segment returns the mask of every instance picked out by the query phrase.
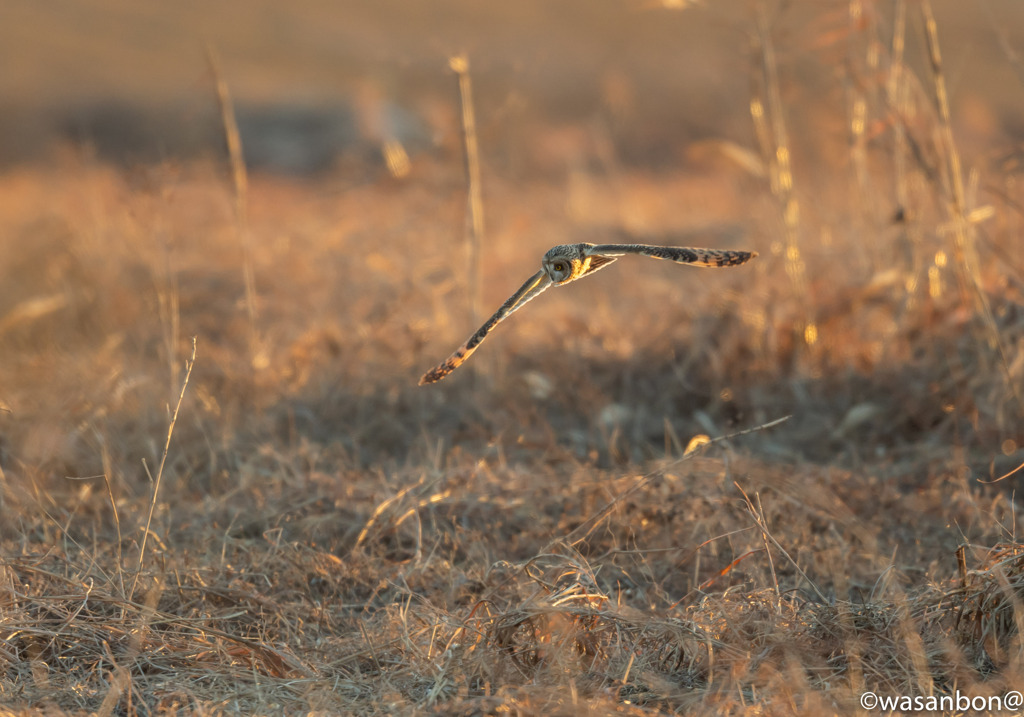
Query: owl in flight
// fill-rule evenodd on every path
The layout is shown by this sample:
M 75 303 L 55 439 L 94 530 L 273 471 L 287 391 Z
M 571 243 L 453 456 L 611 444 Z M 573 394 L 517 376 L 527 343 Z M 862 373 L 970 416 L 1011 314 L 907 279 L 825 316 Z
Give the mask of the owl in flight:
M 546 253 L 542 261 L 542 268 L 522 285 L 475 333 L 444 362 L 426 372 L 420 380 L 419 386 L 440 381 L 466 361 L 495 327 L 502 321 L 552 285 L 560 286 L 589 275 L 611 264 L 623 255 L 634 254 L 703 267 L 724 267 L 740 265 L 757 256 L 757 252 L 659 246 L 638 244 L 602 244 L 579 243 L 555 246 Z

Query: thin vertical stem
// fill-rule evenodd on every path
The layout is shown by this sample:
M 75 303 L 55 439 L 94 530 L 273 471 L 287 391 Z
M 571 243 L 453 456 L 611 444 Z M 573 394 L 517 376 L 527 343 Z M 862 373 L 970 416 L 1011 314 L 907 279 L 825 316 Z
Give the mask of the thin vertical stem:
M 936 108 L 939 116 L 942 142 L 947 163 L 946 171 L 951 203 L 949 209 L 953 227 L 953 248 L 961 300 L 965 304 L 971 301 L 972 287 L 978 286 L 977 265 L 975 259 L 970 223 L 967 218 L 966 203 L 960 155 L 954 140 L 948 94 L 942 63 L 937 26 L 929 0 L 921 0 L 921 9 L 925 23 L 925 34 L 935 93 Z M 982 301 L 979 291 L 974 297 Z
M 465 168 L 468 186 L 467 206 L 469 230 L 467 239 L 468 271 L 469 280 L 468 289 L 472 325 L 477 325 L 481 322 L 480 299 L 480 272 L 482 248 L 484 233 L 484 215 L 481 184 L 479 150 L 472 96 L 472 86 L 469 70 L 469 60 L 464 54 L 449 58 L 449 65 L 456 74 L 460 99 L 462 134 L 465 152 Z
M 158 498 L 163 472 L 169 451 L 169 447 L 180 409 L 194 364 L 196 353 L 196 337 L 192 339 L 192 352 L 190 360 L 186 362 L 186 372 L 182 386 L 168 429 L 165 445 L 159 466 L 153 482 L 153 491 L 146 524 L 141 544 L 138 565 L 128 596 L 129 600 L 133 599 L 138 580 L 144 565 L 145 551 L 153 517 Z
M 800 208 L 794 185 L 790 149 L 779 87 L 777 63 L 765 6 L 761 3 L 758 14 L 758 40 L 762 63 L 764 101 L 756 97 L 751 100 L 751 111 L 757 134 L 770 169 L 772 191 L 780 205 L 786 241 L 785 251 L 786 271 L 800 300 L 807 309 L 803 318 L 802 339 L 806 345 L 812 346 L 817 342 L 818 330 L 808 297 L 810 293 L 805 264 L 800 250 Z
M 247 309 L 250 329 L 250 360 L 255 362 L 259 350 L 258 341 L 256 295 L 254 275 L 252 264 L 248 211 L 248 180 L 241 139 L 233 103 L 229 88 L 222 71 L 220 60 L 212 43 L 207 43 L 206 47 L 208 60 L 215 82 L 224 133 L 231 165 L 234 190 L 234 210 L 243 256 L 243 276 Z

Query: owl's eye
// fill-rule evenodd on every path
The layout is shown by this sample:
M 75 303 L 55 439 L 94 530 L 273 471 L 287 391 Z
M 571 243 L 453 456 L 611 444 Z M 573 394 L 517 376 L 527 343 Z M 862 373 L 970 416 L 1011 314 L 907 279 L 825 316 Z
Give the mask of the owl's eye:
M 566 270 L 566 266 L 563 262 L 558 262 L 553 265 L 554 272 L 561 273 Z

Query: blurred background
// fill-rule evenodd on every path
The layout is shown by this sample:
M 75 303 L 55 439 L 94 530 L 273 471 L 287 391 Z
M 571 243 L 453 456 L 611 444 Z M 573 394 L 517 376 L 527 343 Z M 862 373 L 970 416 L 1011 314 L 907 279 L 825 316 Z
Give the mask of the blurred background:
M 917 461 L 921 442 L 974 446 L 980 462 L 1011 461 L 1017 445 L 1021 263 L 1019 252 L 1021 139 L 1024 132 L 1023 7 L 1012 0 L 933 4 L 943 63 L 933 64 L 926 15 L 918 3 L 660 3 L 643 1 L 490 4 L 416 3 L 180 3 L 166 7 L 125 2 L 5 3 L 0 24 L 0 157 L 4 178 L 0 338 L 10 358 L 3 399 L 25 431 L 30 465 L 97 466 L 102 457 L 82 428 L 92 419 L 137 421 L 112 406 L 110 397 L 160 405 L 175 396 L 192 335 L 200 341 L 199 391 L 228 453 L 236 437 L 285 430 L 324 445 L 339 439 L 363 467 L 379 460 L 419 461 L 438 437 L 446 444 L 566 445 L 580 458 L 639 461 L 696 432 L 716 433 L 794 412 L 797 416 L 773 451 L 819 461 L 876 459 L 903 442 Z M 626 241 L 758 250 L 762 257 L 738 271 L 704 272 L 634 261 L 543 300 L 501 328 L 461 374 L 431 389 L 414 388 L 417 375 L 446 356 L 531 272 L 547 247 L 567 241 Z M 459 89 L 449 61 L 458 54 L 469 59 L 487 229 L 476 266 L 468 249 Z M 245 167 L 232 169 L 218 83 L 237 122 Z M 477 272 L 483 289 L 471 313 Z M 39 391 L 68 382 L 43 401 Z M 254 415 L 269 422 L 241 430 Z
M 15 2 L 2 9 L 2 159 L 7 163 L 39 160 L 61 142 L 93 146 L 103 159 L 129 163 L 218 154 L 220 126 L 204 44 L 209 42 L 221 57 L 253 168 L 302 174 L 332 169 L 341 157 L 393 135 L 423 154 L 457 148 L 457 117 L 448 58 L 465 53 L 472 63 L 483 150 L 495 170 L 513 173 L 538 164 L 562 171 L 591 125 L 602 124 L 620 161 L 649 168 L 680 169 L 686 145 L 705 138 L 753 141 L 748 107 L 759 54 L 757 3 L 652 2 L 635 0 L 482 6 L 461 2 L 299 3 L 285 10 L 273 2 L 177 3 L 173 7 L 142 6 L 129 2 Z M 884 62 L 858 52 L 858 33 L 870 32 L 881 53 L 891 49 L 892 9 L 871 2 L 818 4 L 789 1 L 767 11 L 787 96 L 791 133 L 805 139 L 844 140 L 843 104 L 857 91 L 873 90 Z M 1024 10 L 1012 0 L 991 0 L 972 7 L 949 0 L 935 3 L 958 139 L 974 150 L 1021 132 L 1020 34 Z M 904 58 L 917 73 L 928 69 L 919 17 L 911 7 Z

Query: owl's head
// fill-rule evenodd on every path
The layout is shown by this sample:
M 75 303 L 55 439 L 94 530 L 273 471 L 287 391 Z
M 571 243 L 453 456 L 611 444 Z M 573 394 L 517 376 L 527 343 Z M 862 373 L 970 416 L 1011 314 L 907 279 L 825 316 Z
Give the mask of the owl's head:
M 584 260 L 584 256 L 579 245 L 560 245 L 552 248 L 545 255 L 542 261 L 542 268 L 554 284 L 563 284 L 581 276 Z

